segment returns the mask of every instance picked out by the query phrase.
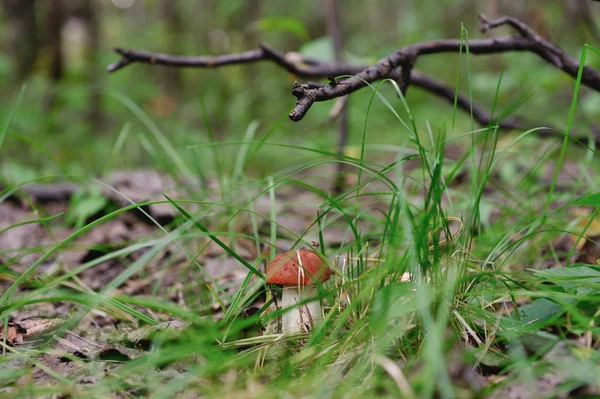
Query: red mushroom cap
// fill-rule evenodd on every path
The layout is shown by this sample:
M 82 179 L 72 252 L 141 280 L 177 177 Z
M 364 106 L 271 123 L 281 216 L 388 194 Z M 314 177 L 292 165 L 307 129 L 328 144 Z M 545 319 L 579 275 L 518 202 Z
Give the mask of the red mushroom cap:
M 282 285 L 305 285 L 314 284 L 314 279 L 322 283 L 328 280 L 331 274 L 329 267 L 317 253 L 311 250 L 303 249 L 301 250 L 292 250 L 276 256 L 268 267 L 266 273 L 267 283 Z

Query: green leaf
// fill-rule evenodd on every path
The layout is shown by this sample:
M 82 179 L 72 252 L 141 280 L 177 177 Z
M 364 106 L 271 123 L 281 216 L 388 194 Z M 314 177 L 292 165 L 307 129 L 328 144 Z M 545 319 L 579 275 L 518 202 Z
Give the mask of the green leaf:
M 299 53 L 309 58 L 320 59 L 318 60 L 333 62 L 335 61 L 334 56 L 334 52 L 333 43 L 330 37 L 322 37 L 307 43 L 303 45 L 299 48 Z
M 518 310 L 520 317 L 520 324 L 525 325 L 535 325 L 539 328 L 539 324 L 543 324 L 560 316 L 566 310 L 563 306 L 545 298 L 541 298 L 535 300 L 528 305 L 521 306 Z
M 307 58 L 316 59 L 324 61 L 335 62 L 333 42 L 330 36 L 325 36 L 306 43 L 299 48 L 298 52 Z M 353 64 L 371 64 L 376 62 L 376 59 L 365 57 L 359 57 L 346 51 L 343 51 L 343 57 L 344 61 Z
M 599 193 L 591 194 L 584 196 L 574 202 L 573 205 L 586 206 L 590 206 L 599 207 L 600 205 L 600 191 Z
M 8 185 L 18 185 L 24 182 L 32 181 L 39 177 L 39 173 L 33 168 L 29 166 L 24 165 L 12 160 L 10 160 L 3 163 L 2 170 L 2 178 L 4 182 Z
M 304 23 L 297 19 L 288 17 L 266 17 L 268 18 L 263 18 L 257 22 L 258 29 L 263 32 L 272 31 L 281 31 L 290 33 L 305 41 L 311 40 L 308 31 Z
M 547 332 L 543 331 L 535 331 L 531 332 L 527 332 L 523 333 L 523 335 L 519 337 L 518 341 L 511 341 L 511 347 L 518 342 L 517 347 L 521 345 L 525 347 L 529 351 L 535 353 L 539 355 L 546 353 L 550 350 L 559 342 L 560 338 L 557 336 Z
M 561 287 L 568 292 L 582 295 L 586 295 L 596 291 L 600 291 L 600 271 L 592 267 L 580 265 L 566 268 L 559 268 L 535 271 L 535 275 L 551 282 Z
M 107 198 L 103 196 L 98 192 L 94 192 L 78 191 L 71 199 L 69 209 L 66 216 L 66 223 L 74 225 L 76 229 L 80 229 L 85 224 L 87 219 L 105 209 L 109 202 Z

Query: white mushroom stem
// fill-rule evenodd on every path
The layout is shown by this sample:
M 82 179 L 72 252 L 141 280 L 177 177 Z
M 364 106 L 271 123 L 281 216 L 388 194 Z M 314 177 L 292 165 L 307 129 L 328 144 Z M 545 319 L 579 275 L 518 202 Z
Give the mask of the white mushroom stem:
M 284 286 L 282 295 L 281 308 L 287 310 L 282 316 L 282 333 L 296 333 L 307 332 L 318 320 L 322 319 L 321 301 L 318 299 L 303 304 L 299 306 L 298 303 L 317 297 L 317 288 L 312 284 L 307 286 Z

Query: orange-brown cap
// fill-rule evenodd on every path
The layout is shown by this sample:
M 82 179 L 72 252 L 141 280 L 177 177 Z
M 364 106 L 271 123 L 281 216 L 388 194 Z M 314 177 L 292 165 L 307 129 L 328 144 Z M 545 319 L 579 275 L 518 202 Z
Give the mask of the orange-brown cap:
M 329 266 L 324 262 L 318 254 L 311 250 L 303 249 L 298 251 L 294 250 L 289 251 L 276 256 L 268 267 L 266 273 L 267 283 L 282 285 L 305 285 L 314 284 L 314 279 L 320 282 L 324 282 L 329 279 L 331 274 Z

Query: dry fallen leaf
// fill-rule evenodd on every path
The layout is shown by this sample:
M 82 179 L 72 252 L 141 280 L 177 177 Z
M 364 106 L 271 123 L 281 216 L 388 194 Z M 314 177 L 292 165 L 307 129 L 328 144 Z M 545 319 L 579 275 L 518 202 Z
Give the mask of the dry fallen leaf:
M 27 339 L 49 332 L 63 323 L 63 319 L 53 318 L 51 319 L 31 319 L 8 323 L 8 327 L 6 330 L 6 342 L 11 345 L 16 345 L 23 344 Z M 0 329 L 0 340 L 4 340 L 4 329 Z

